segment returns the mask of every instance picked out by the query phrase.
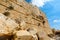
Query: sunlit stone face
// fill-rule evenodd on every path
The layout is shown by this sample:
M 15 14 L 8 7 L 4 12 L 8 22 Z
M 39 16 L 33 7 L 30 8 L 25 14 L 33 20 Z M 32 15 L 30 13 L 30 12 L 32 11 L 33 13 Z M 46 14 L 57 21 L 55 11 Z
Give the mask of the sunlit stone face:
M 7 35 L 12 32 L 17 28 L 18 28 L 18 24 L 16 23 L 14 22 L 16 21 L 11 20 L 13 19 L 8 18 L 2 14 L 0 12 L 0 34 L 4 35 L 5 33 Z
M 34 36 L 29 33 L 30 32 L 23 30 L 19 30 L 21 31 L 17 31 L 16 36 L 17 37 L 13 40 L 36 40 L 36 38 L 34 38 Z

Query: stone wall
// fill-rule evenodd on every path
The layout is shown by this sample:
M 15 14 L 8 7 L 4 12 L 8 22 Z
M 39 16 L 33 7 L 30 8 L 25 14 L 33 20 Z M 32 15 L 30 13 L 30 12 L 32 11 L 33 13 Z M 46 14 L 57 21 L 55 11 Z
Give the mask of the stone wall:
M 1 37 L 0 35 L 0 40 L 50 40 L 53 38 L 49 37 L 54 34 L 53 33 L 48 23 L 48 21 L 45 15 L 42 11 L 37 8 L 39 7 L 33 6 L 33 5 L 28 3 L 24 0 L 0 0 L 0 31 L 1 29 L 0 33 Z M 12 35 L 12 39 L 11 37 Z M 51 34 L 52 35 L 50 35 L 50 34 Z M 6 39 L 4 39 L 4 38 L 5 38 Z

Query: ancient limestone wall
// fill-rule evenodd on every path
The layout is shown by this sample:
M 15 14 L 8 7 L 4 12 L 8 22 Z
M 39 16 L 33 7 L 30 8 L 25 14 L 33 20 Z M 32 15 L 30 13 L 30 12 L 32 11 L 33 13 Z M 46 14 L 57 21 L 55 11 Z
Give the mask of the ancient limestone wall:
M 45 15 L 41 10 L 38 9 L 39 8 L 28 3 L 25 0 L 0 0 L 0 29 L 1 31 L 0 32 L 1 37 L 3 37 L 3 38 L 0 38 L 0 40 L 7 40 L 8 39 L 8 40 L 51 40 L 52 38 L 48 36 L 49 35 L 52 34 L 53 35 L 53 33 L 48 23 L 48 21 Z M 12 36 L 12 39 L 11 36 Z M 6 36 L 6 35 L 8 35 Z M 9 36 L 7 37 L 7 36 Z M 4 38 L 5 38 L 5 39 Z

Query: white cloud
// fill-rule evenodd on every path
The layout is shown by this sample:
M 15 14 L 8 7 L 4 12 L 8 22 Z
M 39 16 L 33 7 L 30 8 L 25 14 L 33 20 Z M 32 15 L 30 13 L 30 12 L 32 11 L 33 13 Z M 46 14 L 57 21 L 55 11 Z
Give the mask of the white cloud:
M 60 22 L 60 19 L 57 19 L 52 21 L 55 23 L 56 23 Z
M 43 6 L 46 2 L 50 2 L 52 0 L 32 0 L 32 4 L 38 6 L 39 7 L 43 7 Z

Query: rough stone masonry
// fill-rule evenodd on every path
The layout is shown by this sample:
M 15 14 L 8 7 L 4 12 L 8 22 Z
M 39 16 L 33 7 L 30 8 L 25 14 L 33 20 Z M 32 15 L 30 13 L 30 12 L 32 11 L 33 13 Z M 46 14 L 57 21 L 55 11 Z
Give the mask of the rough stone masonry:
M 33 6 L 33 5 L 28 3 L 24 0 L 0 0 L 0 40 L 55 40 L 55 38 L 54 36 L 53 38 L 54 34 L 48 23 L 48 21 L 44 13 L 40 10 L 39 10 L 37 6 Z

